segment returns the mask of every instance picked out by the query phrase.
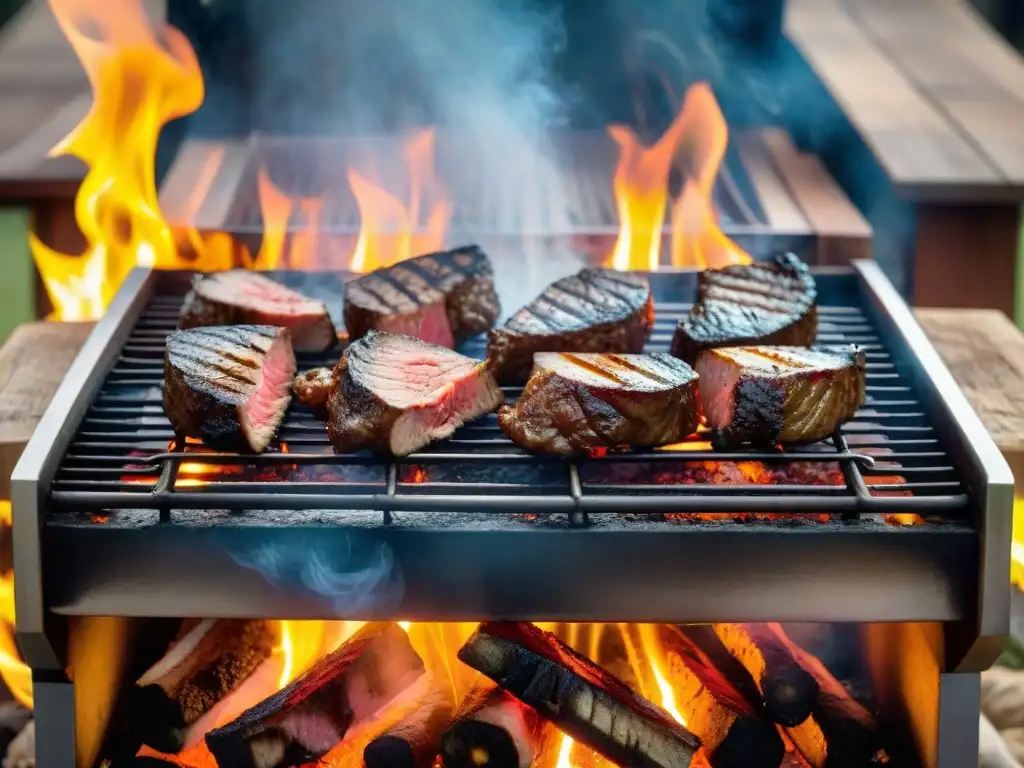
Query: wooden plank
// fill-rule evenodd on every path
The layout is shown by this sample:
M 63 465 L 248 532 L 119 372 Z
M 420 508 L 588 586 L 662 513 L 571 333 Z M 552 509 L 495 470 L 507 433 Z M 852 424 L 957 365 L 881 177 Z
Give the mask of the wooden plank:
M 803 213 L 819 240 L 817 264 L 828 265 L 846 264 L 855 259 L 870 258 L 872 251 L 872 227 L 830 175 L 818 157 L 797 151 L 788 135 L 781 130 L 768 128 L 761 131 L 761 138 L 775 163 L 790 192 L 802 209 Z
M 915 87 L 908 77 L 898 69 L 853 21 L 838 0 L 788 0 L 786 20 L 787 34 L 813 68 L 898 188 L 907 193 L 934 198 L 949 195 L 982 196 L 998 189 L 1006 194 L 1008 181 Z
M 1024 333 L 1003 313 L 995 310 L 961 309 L 919 309 L 914 310 L 919 322 L 1011 466 L 1019 495 L 1024 494 L 1024 389 L 1019 385 L 1024 378 Z
M 27 442 L 61 381 L 91 330 L 92 323 L 58 323 L 36 322 L 17 327 L 0 350 L 0 499 L 10 499 L 10 475 Z
M 1015 184 L 1024 184 L 1024 133 L 1014 128 L 1024 123 L 1024 60 L 970 8 L 958 0 L 909 0 L 895 4 L 884 0 L 847 0 L 847 7 L 856 22 L 874 42 L 915 84 L 920 92 L 943 112 L 958 129 L 1002 175 Z
M 759 137 L 751 133 L 741 133 L 734 138 L 742 162 L 769 225 L 777 232 L 810 233 L 811 225 L 791 196 L 785 184 L 776 171 Z
M 920 204 L 916 207 L 916 235 L 913 248 L 912 303 L 916 306 L 998 309 L 1010 316 L 1014 314 L 1018 248 L 1021 207 L 1018 203 L 997 205 L 980 205 Z

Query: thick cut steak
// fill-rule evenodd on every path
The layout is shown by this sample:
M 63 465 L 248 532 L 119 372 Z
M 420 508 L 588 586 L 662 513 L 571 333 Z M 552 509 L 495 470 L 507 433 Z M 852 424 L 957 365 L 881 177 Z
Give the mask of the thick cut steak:
M 294 348 L 301 352 L 322 352 L 334 346 L 337 341 L 336 331 L 324 304 L 278 283 L 259 273 L 243 269 L 235 269 L 230 271 L 208 274 L 197 280 L 184 303 L 179 324 L 181 328 L 246 324 L 267 325 L 285 327 L 290 329 Z
M 760 344 L 807 346 L 813 344 L 817 331 L 816 285 L 807 267 L 793 254 L 783 254 L 770 261 L 703 271 L 698 278 L 697 299 L 688 316 L 679 322 L 672 340 L 671 353 L 692 365 L 702 350 L 728 346 L 746 346 Z
M 432 441 L 447 438 L 463 423 L 495 410 L 503 401 L 503 395 L 485 363 L 462 355 L 449 349 L 406 336 L 373 331 L 348 347 L 334 372 L 335 381 L 328 402 L 328 435 L 336 450 L 344 452 L 366 449 L 380 455 L 403 456 L 414 452 Z
M 486 254 L 477 245 L 416 257 L 353 279 L 346 286 L 344 317 L 350 340 L 360 339 L 372 329 L 406 335 L 446 347 L 456 347 L 469 338 L 492 328 L 500 312 L 500 304 L 494 287 L 493 268 Z
M 296 363 L 289 331 L 278 327 L 244 325 L 197 328 L 172 332 L 166 342 L 163 404 L 165 412 L 176 434 L 198 438 L 210 447 L 218 450 L 259 453 L 263 451 L 273 438 L 290 402 Z
M 698 423 L 697 376 L 689 365 L 667 354 L 636 355 L 600 353 L 537 353 L 534 358 L 534 369 L 523 393 L 514 406 L 503 406 L 498 413 L 499 427 L 517 444 L 537 452 L 566 455 L 596 448 L 612 448 L 620 446 L 654 446 L 681 441 L 696 429 Z
M 856 347 L 736 347 L 712 350 L 702 353 L 696 364 L 702 408 L 715 445 L 729 448 L 747 443 L 764 449 L 778 444 L 807 444 L 827 438 L 844 422 L 852 418 L 865 397 L 865 354 Z
M 536 298 L 518 311 L 502 326 L 489 333 L 488 359 L 499 381 L 514 383 L 524 381 L 530 373 L 535 352 L 590 352 L 641 353 L 654 322 L 654 305 L 649 283 L 637 275 L 602 269 L 584 269 L 578 273 L 552 283 Z

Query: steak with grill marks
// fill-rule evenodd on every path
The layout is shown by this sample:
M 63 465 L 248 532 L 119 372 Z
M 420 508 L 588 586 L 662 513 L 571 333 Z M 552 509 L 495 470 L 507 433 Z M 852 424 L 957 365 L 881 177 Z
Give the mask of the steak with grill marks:
M 672 338 L 671 353 L 692 365 L 703 350 L 721 347 L 763 344 L 809 346 L 814 342 L 817 332 L 816 285 L 807 267 L 793 254 L 781 254 L 771 261 L 704 271 L 698 275 L 697 299 L 687 317 L 680 321 Z
M 448 349 L 405 336 L 373 331 L 348 347 L 334 372 L 334 381 L 328 401 L 328 437 L 338 452 L 367 449 L 379 455 L 405 456 L 436 440 L 447 438 L 462 424 L 492 411 L 502 403 L 503 396 L 486 364 Z
M 712 350 L 702 353 L 696 364 L 702 408 L 715 447 L 730 448 L 747 443 L 769 449 L 777 444 L 806 444 L 826 439 L 843 423 L 853 417 L 865 398 L 865 353 L 856 347 L 737 347 Z
M 197 279 L 183 306 L 179 324 L 180 328 L 250 324 L 286 327 L 290 330 L 293 347 L 300 352 L 323 352 L 334 346 L 337 341 L 336 330 L 324 304 L 286 287 L 256 272 L 243 269 L 235 269 L 223 272 L 209 274 Z
M 350 339 L 359 339 L 373 329 L 415 337 L 427 342 L 454 348 L 473 336 L 492 328 L 500 312 L 500 304 L 494 287 L 493 268 L 486 254 L 477 245 L 415 257 L 354 279 L 346 285 L 344 316 Z
M 218 450 L 259 453 L 264 450 L 274 436 L 290 402 L 296 362 L 288 329 L 267 326 L 242 325 L 197 328 L 173 332 L 168 337 L 166 346 L 163 402 L 165 412 L 176 434 L 198 438 L 210 447 Z
M 626 446 L 657 446 L 681 441 L 698 426 L 697 377 L 691 366 L 667 354 L 640 355 L 595 353 L 537 353 L 534 358 L 534 369 L 523 393 L 514 406 L 503 406 L 498 413 L 499 426 L 515 443 L 537 452 L 564 455 L 587 451 L 594 448 Z
M 552 283 L 535 299 L 515 313 L 503 326 L 489 333 L 488 359 L 499 381 L 513 383 L 524 381 L 530 373 L 535 352 L 587 352 L 638 353 L 642 351 L 654 322 L 654 306 L 650 286 L 646 280 L 636 275 L 612 270 L 588 268 Z

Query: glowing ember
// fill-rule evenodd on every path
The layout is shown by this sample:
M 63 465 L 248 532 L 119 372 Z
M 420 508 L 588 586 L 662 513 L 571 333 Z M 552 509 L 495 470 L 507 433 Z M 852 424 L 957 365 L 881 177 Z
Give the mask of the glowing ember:
M 653 146 L 645 147 L 630 128 L 619 125 L 609 126 L 608 133 L 619 146 L 620 156 L 613 180 L 613 190 L 619 217 L 619 234 L 610 261 L 612 267 L 623 270 L 656 270 L 659 266 L 669 189 L 669 176 L 673 166 L 683 172 L 683 191 L 673 206 L 670 223 L 672 265 L 680 267 L 704 268 L 751 262 L 750 257 L 721 231 L 714 214 L 712 202 L 714 182 L 725 153 L 728 135 L 727 126 L 710 88 L 703 82 L 689 88 L 682 108 L 671 125 Z
M 410 198 L 408 207 L 391 194 L 353 170 L 349 169 L 348 178 L 359 209 L 361 218 L 360 233 L 350 267 L 353 272 L 367 272 L 419 255 L 442 249 L 451 213 L 451 207 L 434 176 L 433 168 L 434 130 L 423 130 L 405 143 L 404 152 L 409 174 Z M 425 225 L 421 227 L 421 215 L 425 196 L 436 200 L 426 213 Z

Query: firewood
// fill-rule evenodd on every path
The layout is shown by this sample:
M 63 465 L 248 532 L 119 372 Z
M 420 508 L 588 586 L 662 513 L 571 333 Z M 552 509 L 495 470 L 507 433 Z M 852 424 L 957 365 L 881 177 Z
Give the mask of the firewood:
M 527 623 L 483 622 L 458 653 L 460 660 L 481 672 L 555 724 L 568 735 L 614 762 L 639 768 L 686 768 L 700 745 L 699 739 L 663 711 L 633 692 L 627 685 L 547 632 Z
M 851 696 L 842 685 L 815 656 L 804 651 L 786 638 L 785 642 L 794 658 L 818 682 L 819 694 L 811 716 L 798 726 L 786 729 L 788 735 L 801 753 L 813 768 L 862 768 L 886 763 L 888 758 L 882 745 L 879 726 L 873 715 Z
M 797 663 L 783 638 L 785 634 L 780 625 L 775 623 L 745 624 L 715 624 L 713 630 L 731 654 L 741 662 L 755 681 L 770 717 L 779 724 L 791 727 L 799 725 L 809 716 L 817 699 L 819 688 L 814 678 Z
M 260 620 L 205 620 L 186 622 L 165 655 L 142 676 L 131 691 L 125 711 L 126 723 L 124 748 L 131 755 L 142 743 L 165 753 L 175 753 L 183 747 L 188 728 L 233 691 L 271 654 L 277 641 L 274 623 Z
M 372 623 L 365 626 L 337 649 L 320 660 L 296 680 L 228 724 L 207 734 L 204 740 L 221 768 L 286 768 L 316 760 L 341 742 L 351 727 L 368 721 L 382 708 L 424 674 L 424 665 L 409 641 L 407 634 L 396 623 Z
M 438 683 L 424 676 L 417 685 L 423 687 L 412 699 L 397 722 L 371 741 L 363 751 L 364 768 L 430 768 L 439 750 L 441 739 L 452 719 L 453 707 L 451 687 L 445 683 Z
M 676 704 L 689 729 L 699 737 L 712 768 L 778 768 L 784 756 L 784 746 L 774 724 L 763 716 L 738 692 L 700 649 L 689 641 L 678 628 L 666 625 L 658 627 L 658 636 L 667 660 L 666 677 L 673 690 Z
M 452 724 L 442 738 L 441 753 L 444 768 L 529 768 L 540 753 L 544 740 L 544 724 L 537 712 L 514 697 L 508 692 L 488 681 L 481 680 L 470 692 L 460 706 Z

